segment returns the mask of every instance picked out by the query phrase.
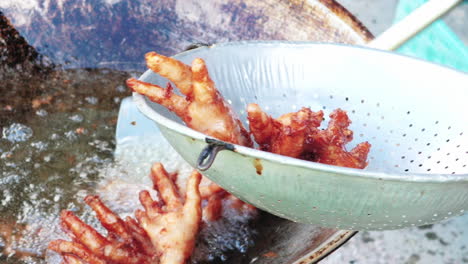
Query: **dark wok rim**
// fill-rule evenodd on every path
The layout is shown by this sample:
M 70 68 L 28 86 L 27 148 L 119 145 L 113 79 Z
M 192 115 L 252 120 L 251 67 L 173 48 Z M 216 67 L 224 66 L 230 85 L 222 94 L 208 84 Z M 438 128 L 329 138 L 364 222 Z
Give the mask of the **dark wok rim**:
M 353 29 L 353 31 L 359 35 L 366 43 L 374 39 L 373 35 L 358 19 L 339 3 L 333 0 L 319 0 L 317 1 L 326 6 L 326 8 L 330 10 L 336 15 L 344 22 Z

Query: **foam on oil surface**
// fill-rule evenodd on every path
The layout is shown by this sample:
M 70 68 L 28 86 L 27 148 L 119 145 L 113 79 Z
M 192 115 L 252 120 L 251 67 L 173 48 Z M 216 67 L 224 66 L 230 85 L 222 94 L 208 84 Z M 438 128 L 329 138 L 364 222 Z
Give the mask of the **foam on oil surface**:
M 138 198 L 138 193 L 142 190 L 150 190 L 152 196 L 156 199 L 156 191 L 152 190 L 152 184 L 148 176 L 153 162 L 162 162 L 168 172 L 178 171 L 178 184 L 185 190 L 185 181 L 193 170 L 172 148 L 166 140 L 160 137 L 150 138 L 130 138 L 117 146 L 114 162 L 103 167 L 99 173 L 100 178 L 95 190 L 83 190 L 77 193 L 77 202 L 82 204 L 82 199 L 89 194 L 98 194 L 106 205 L 122 217 L 133 214 L 136 209 L 141 208 Z M 196 249 L 193 255 L 192 262 L 223 261 L 228 259 L 229 254 L 236 253 L 245 253 L 249 247 L 253 245 L 253 239 L 255 231 L 250 224 L 255 217 L 253 213 L 241 213 L 229 206 L 230 201 L 224 201 L 223 217 L 215 222 L 203 223 L 197 241 Z M 105 234 L 105 232 L 88 208 L 85 208 L 81 218 Z M 56 257 L 49 253 L 47 258 L 50 263 L 55 263 Z M 64 238 L 62 233 L 55 236 Z

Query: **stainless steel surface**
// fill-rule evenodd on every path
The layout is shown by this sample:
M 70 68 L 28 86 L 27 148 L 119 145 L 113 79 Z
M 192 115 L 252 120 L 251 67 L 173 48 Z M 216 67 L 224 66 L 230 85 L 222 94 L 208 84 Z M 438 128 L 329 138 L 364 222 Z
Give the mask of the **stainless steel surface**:
M 368 230 L 394 229 L 431 223 L 464 213 L 468 205 L 468 170 L 463 158 L 467 156 L 467 122 L 463 122 L 464 105 L 468 95 L 465 89 L 468 78 L 465 74 L 433 64 L 389 53 L 361 48 L 336 45 L 269 42 L 269 43 L 222 44 L 183 53 L 175 57 L 189 63 L 194 57 L 203 57 L 207 62 L 208 68 L 218 88 L 241 117 L 245 119 L 245 105 L 251 102 L 258 103 L 274 116 L 308 106 L 315 110 L 322 109 L 327 113 L 338 107 L 348 111 L 353 122 L 351 128 L 355 133 L 355 143 L 367 140 L 373 145 L 369 158 L 370 165 L 363 171 L 320 164 L 297 160 L 238 146 L 234 152 L 221 152 L 212 167 L 205 174 L 224 188 L 260 208 L 293 221 L 316 224 L 343 229 Z M 137 105 L 143 113 L 158 123 L 162 132 L 173 146 L 193 167 L 204 144 L 205 136 L 182 125 L 174 115 L 140 95 L 134 94 Z M 148 70 L 140 79 L 164 85 L 166 81 Z M 255 159 L 261 160 L 264 170 L 259 176 L 253 165 Z M 436 109 L 434 105 L 445 106 Z

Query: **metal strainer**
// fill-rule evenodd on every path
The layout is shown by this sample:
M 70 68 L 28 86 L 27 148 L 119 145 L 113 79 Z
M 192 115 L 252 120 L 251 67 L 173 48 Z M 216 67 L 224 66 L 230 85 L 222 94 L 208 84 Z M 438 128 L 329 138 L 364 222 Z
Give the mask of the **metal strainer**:
M 172 146 L 194 167 L 203 166 L 196 161 L 203 149 L 209 160 L 219 149 L 229 149 L 219 153 L 212 165 L 204 174 L 230 192 L 261 209 L 290 220 L 342 229 L 363 230 L 384 230 L 433 223 L 465 212 L 468 208 L 468 114 L 466 106 L 468 101 L 468 76 L 461 72 L 416 59 L 372 49 L 329 44 L 278 42 L 246 42 L 223 44 L 200 48 L 174 56 L 187 64 L 197 57 L 203 58 L 217 87 L 242 119 L 246 121 L 246 107 L 248 103 L 257 103 L 271 115 L 276 116 L 299 109 L 303 106 L 325 111 L 325 116 L 334 109 L 341 108 L 347 111 L 353 123 L 350 128 L 356 137 L 348 148 L 359 142 L 368 141 L 372 144 L 368 167 L 364 170 L 345 168 L 304 161 L 217 141 L 187 127 L 173 114 L 139 94 L 134 94 L 135 103 L 143 113 L 156 122 Z M 140 79 L 144 81 L 164 85 L 168 82 L 149 70 Z

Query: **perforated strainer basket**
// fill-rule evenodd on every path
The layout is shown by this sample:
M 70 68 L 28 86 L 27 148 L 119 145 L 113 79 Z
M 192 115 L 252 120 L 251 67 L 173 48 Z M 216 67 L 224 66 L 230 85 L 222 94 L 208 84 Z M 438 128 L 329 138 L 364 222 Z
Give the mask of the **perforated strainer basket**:
M 240 146 L 217 142 L 185 126 L 175 115 L 141 95 L 134 94 L 135 102 L 142 112 L 157 123 L 165 136 L 177 151 L 194 167 L 202 150 L 229 149 L 219 152 L 211 167 L 204 174 L 230 192 L 261 209 L 290 220 L 343 229 L 363 230 L 390 229 L 433 223 L 465 212 L 468 208 L 468 76 L 461 72 L 416 59 L 372 49 L 328 44 L 280 42 L 245 42 L 222 44 L 181 53 L 176 58 L 188 64 L 196 57 L 203 58 L 217 87 L 242 119 L 246 121 L 246 107 L 248 103 L 257 103 L 271 115 L 276 116 L 297 110 L 304 106 L 316 111 L 323 110 L 326 117 L 333 109 L 341 108 L 347 111 L 352 121 L 350 129 L 354 131 L 354 140 L 348 146 L 349 150 L 358 142 L 367 141 L 372 144 L 368 167 L 364 170 L 345 168 L 295 159 Z M 149 70 L 140 79 L 144 81 L 164 85 L 168 82 Z

